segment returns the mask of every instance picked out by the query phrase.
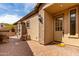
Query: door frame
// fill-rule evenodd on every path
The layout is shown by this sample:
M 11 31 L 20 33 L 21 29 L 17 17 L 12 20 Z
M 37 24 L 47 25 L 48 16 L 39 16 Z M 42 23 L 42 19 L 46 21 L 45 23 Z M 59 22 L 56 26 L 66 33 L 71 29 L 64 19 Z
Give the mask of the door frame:
M 54 16 L 54 20 L 53 25 L 54 23 L 54 30 L 53 28 L 54 34 L 53 32 L 54 36 L 54 42 L 55 40 L 55 30 L 56 32 L 55 27 L 55 22 L 56 18 L 58 18 L 63 17 L 63 22 L 62 20 L 63 25 L 61 26 L 63 26 L 62 31 L 63 31 L 62 36 L 64 36 L 64 17 L 64 13 L 60 13 L 62 14 L 58 14 Z

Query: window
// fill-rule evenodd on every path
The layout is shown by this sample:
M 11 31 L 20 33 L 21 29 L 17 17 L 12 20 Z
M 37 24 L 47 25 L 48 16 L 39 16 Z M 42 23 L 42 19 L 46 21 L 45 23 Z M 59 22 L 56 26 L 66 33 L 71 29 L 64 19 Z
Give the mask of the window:
M 30 26 L 30 22 L 28 20 L 26 23 L 26 27 L 29 28 Z
M 18 23 L 16 26 L 16 32 L 18 32 Z
M 76 31 L 76 9 L 72 10 L 70 12 L 70 35 L 75 35 Z
M 55 27 L 57 32 L 58 31 L 62 31 L 62 25 L 63 17 L 60 17 L 56 18 Z
M 17 26 L 17 30 L 19 33 L 21 29 L 21 25 L 19 23 Z

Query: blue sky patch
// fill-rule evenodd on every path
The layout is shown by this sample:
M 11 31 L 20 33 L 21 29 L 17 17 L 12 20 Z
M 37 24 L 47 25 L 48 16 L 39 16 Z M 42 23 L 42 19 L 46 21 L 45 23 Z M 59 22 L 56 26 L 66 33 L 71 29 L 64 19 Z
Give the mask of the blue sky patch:
M 0 3 L 0 23 L 11 23 L 11 24 L 17 21 L 21 18 L 26 15 L 33 10 L 36 4 L 32 3 Z

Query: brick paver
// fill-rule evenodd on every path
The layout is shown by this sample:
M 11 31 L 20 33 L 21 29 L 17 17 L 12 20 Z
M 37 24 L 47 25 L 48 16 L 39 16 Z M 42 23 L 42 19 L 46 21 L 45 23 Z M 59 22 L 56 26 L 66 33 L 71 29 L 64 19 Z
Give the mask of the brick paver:
M 28 44 L 26 43 L 28 42 L 17 40 L 19 39 L 9 39 L 9 42 L 7 43 L 0 44 L 0 56 L 32 56 L 33 54 Z
M 79 56 L 79 47 L 72 46 L 68 45 L 63 46 L 65 47 L 60 47 L 56 45 L 45 45 L 47 46 L 43 45 L 42 45 L 35 41 L 27 41 L 27 42 L 29 45 L 32 51 L 35 56 Z
M 38 42 L 30 40 L 26 41 L 22 41 L 16 38 L 11 37 L 9 40 L 9 42 L 7 43 L 0 44 L 0 56 L 34 56 L 32 55 L 37 56 L 74 56 L 72 55 L 76 56 L 74 55 L 79 56 L 79 47 L 72 46 L 68 45 L 65 45 L 65 47 L 61 47 L 54 45 L 43 45 L 38 43 Z

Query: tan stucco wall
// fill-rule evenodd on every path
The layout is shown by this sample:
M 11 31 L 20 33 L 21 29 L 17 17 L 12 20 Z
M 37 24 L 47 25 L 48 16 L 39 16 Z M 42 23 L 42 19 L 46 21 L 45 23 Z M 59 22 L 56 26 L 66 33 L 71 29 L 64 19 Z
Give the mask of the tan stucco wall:
M 52 30 L 53 26 L 52 21 L 53 23 L 52 16 L 51 15 L 44 11 L 44 7 L 48 4 L 43 4 L 39 9 L 39 10 L 38 14 L 37 14 L 34 15 L 24 21 L 25 22 L 27 22 L 29 19 L 30 23 L 30 28 L 27 29 L 28 36 L 29 34 L 31 38 L 31 39 L 37 41 L 42 44 L 46 44 L 51 42 L 52 40 L 53 42 L 53 28 Z M 43 23 L 41 23 L 38 19 L 38 15 L 39 13 L 41 15 Z
M 54 38 L 53 31 L 54 27 L 53 26 L 53 20 L 52 15 L 51 15 L 47 12 L 45 10 L 44 14 L 45 26 L 45 36 L 44 43 L 47 44 L 53 41 L 53 36 Z
M 26 23 L 28 21 L 30 22 L 30 26 L 31 27 L 27 28 L 27 34 L 31 36 L 30 37 L 32 40 L 39 41 L 39 26 L 38 15 L 36 14 L 34 15 L 29 18 L 23 21 Z
M 75 36 L 71 36 L 69 35 L 70 33 L 70 23 L 69 14 L 69 10 L 76 8 L 77 7 L 74 7 L 68 10 L 63 14 L 65 14 L 64 17 L 64 34 L 63 41 L 65 44 L 76 45 L 74 46 L 79 46 L 79 38 L 78 33 L 79 35 L 79 28 L 78 30 L 79 24 L 78 25 L 79 22 L 78 20 L 79 18 L 78 16 L 79 14 L 78 15 L 79 12 L 77 8 L 77 13 L 75 14 L 77 14 L 76 18 L 77 16 L 76 21 L 76 35 Z
M 18 39 L 20 39 L 22 35 L 22 27 L 21 22 L 18 22 L 16 26 L 16 34 Z
M 54 13 L 54 17 L 57 15 L 59 15 L 63 13 L 64 13 L 64 25 L 63 23 L 64 29 L 64 36 L 62 36 L 62 42 L 64 42 L 66 44 L 77 46 L 79 46 L 79 34 L 78 36 L 79 32 L 79 22 L 78 24 L 79 20 L 78 22 L 79 18 L 78 15 L 79 17 L 79 7 L 77 10 L 77 14 L 76 18 L 77 16 L 76 23 L 76 35 L 74 36 L 70 36 L 70 22 L 69 15 L 69 11 L 75 8 L 77 8 L 77 6 L 74 7 L 70 8 L 63 11 L 59 12 L 55 14 Z M 54 41 L 55 39 L 55 37 L 59 37 L 60 36 L 56 36 L 54 33 Z M 47 18 L 49 18 L 48 16 Z M 53 18 L 52 20 L 54 20 Z M 48 20 L 47 22 L 49 22 Z M 53 32 L 55 33 L 57 32 Z M 45 12 L 45 14 L 46 14 L 46 13 Z M 53 16 L 53 15 L 52 14 L 52 16 Z M 54 23 L 53 22 L 53 24 L 54 24 Z M 46 25 L 45 24 L 45 26 L 46 26 Z M 48 26 L 47 25 L 47 27 L 48 27 Z M 52 26 L 52 28 L 53 28 L 53 27 Z M 45 38 L 46 38 L 46 37 L 45 36 Z
M 3 34 L 9 36 L 15 36 L 15 32 L 7 31 L 3 31 L 5 32 L 0 31 L 0 34 Z
M 11 36 L 15 36 L 15 32 L 8 31 L 10 32 L 8 33 L 10 37 Z
M 42 17 L 42 21 L 43 23 L 39 23 L 39 35 L 40 41 L 38 41 L 42 44 L 44 44 L 44 15 L 44 11 L 40 11 L 39 15 L 40 13 Z
M 42 44 L 47 44 L 51 42 L 52 40 L 53 42 L 53 23 L 52 25 L 53 20 L 52 15 L 51 15 L 44 10 L 43 11 L 43 7 L 46 5 L 42 5 L 39 9 L 39 14 L 41 15 L 43 23 L 41 23 L 38 19 L 38 14 L 32 16 L 23 22 L 27 22 L 29 19 L 30 23 L 30 28 L 27 29 L 28 33 L 31 37 L 31 39 L 37 41 Z
M 56 39 L 53 37 L 56 37 L 56 35 L 54 35 L 54 26 L 53 28 L 54 24 L 53 22 L 54 20 L 53 16 L 55 16 L 55 14 L 53 15 L 52 13 L 52 15 L 44 10 L 44 5 L 40 7 L 39 10 L 38 14 L 33 15 L 27 19 L 23 21 L 26 23 L 28 21 L 30 21 L 30 28 L 27 29 L 28 36 L 29 34 L 31 38 L 31 39 L 39 42 L 42 44 L 46 44 L 51 42 L 52 41 Z M 63 24 L 64 28 L 64 36 L 62 36 L 62 42 L 64 42 L 66 44 L 74 45 L 79 46 L 79 36 L 77 35 L 74 37 L 70 37 L 69 32 L 70 34 L 70 23 L 69 14 L 69 10 L 73 8 L 70 8 L 65 10 L 64 10 L 58 13 L 56 13 L 56 15 L 59 14 L 64 13 L 64 26 Z M 78 22 L 79 16 L 78 18 L 79 14 L 79 10 L 78 12 L 79 8 L 77 11 L 78 16 L 77 17 L 76 26 L 77 24 L 76 29 L 76 34 L 79 34 L 79 22 L 78 24 L 79 20 Z M 38 15 L 39 13 L 42 17 L 42 19 L 43 23 L 40 23 L 38 19 Z M 72 7 L 74 8 L 76 7 Z
M 39 14 L 40 14 L 42 18 L 42 22 L 43 23 L 39 22 L 39 40 L 40 38 L 39 42 L 42 44 L 46 44 L 44 42 L 45 37 L 44 34 L 45 34 L 44 29 L 44 24 L 45 26 L 44 20 L 45 22 L 44 17 L 44 10 L 43 9 L 44 5 L 42 5 L 39 9 Z
M 40 25 L 38 26 L 40 26 L 39 30 L 40 34 L 39 35 L 40 41 L 38 41 L 42 44 L 47 44 L 53 41 L 53 23 L 52 25 L 53 20 L 52 15 L 51 15 L 44 10 L 44 7 L 45 9 L 48 4 L 43 4 L 39 9 L 39 13 L 42 17 L 42 19 L 43 23 L 39 23 Z

